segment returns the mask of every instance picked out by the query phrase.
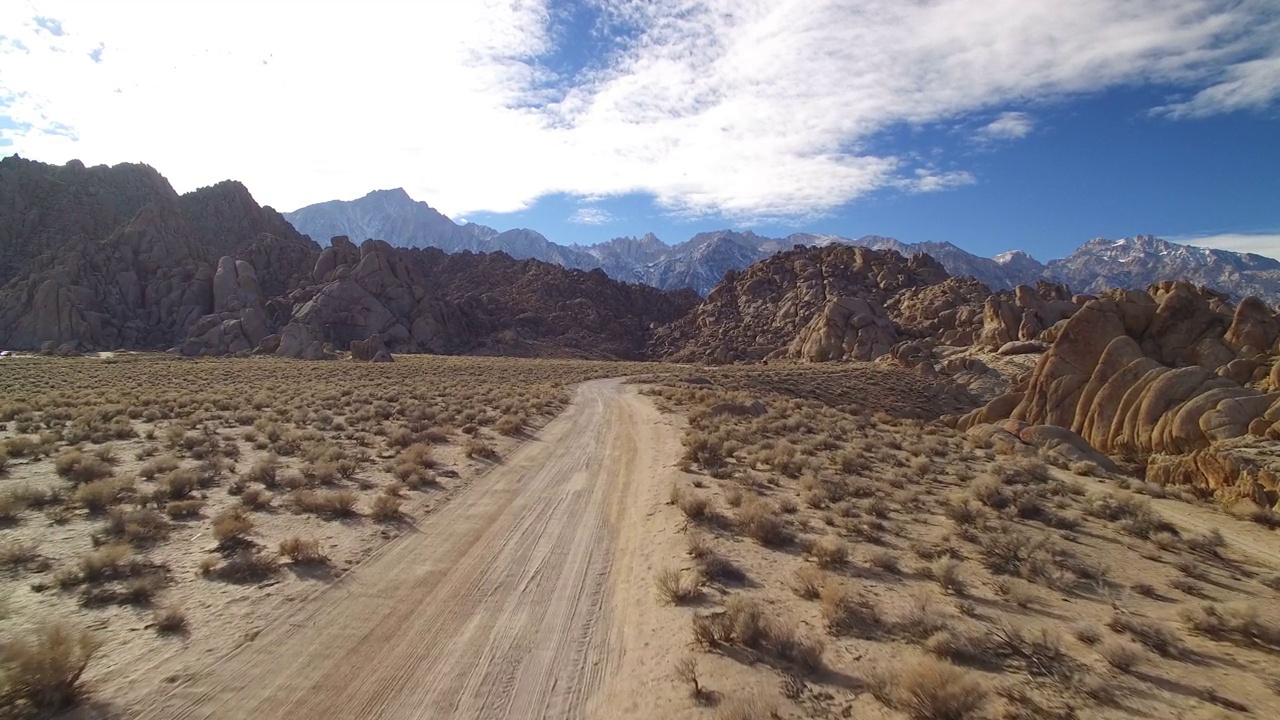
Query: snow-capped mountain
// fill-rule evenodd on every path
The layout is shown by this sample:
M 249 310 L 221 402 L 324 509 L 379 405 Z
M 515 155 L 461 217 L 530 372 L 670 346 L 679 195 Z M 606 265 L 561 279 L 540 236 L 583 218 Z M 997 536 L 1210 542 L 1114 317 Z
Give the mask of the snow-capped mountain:
M 358 200 L 324 202 L 283 215 L 298 231 L 322 242 L 335 235 L 346 235 L 357 241 L 375 237 L 401 247 L 437 247 L 449 252 L 504 252 L 518 259 L 535 259 L 577 269 L 600 269 L 615 279 L 669 289 L 692 288 L 704 296 L 731 270 L 740 270 L 794 245 L 822 246 L 840 244 L 895 250 L 905 255 L 925 252 L 940 262 L 952 275 L 974 277 L 994 289 L 1006 289 L 1043 279 L 1066 283 L 1076 292 L 1095 292 L 1111 287 L 1142 288 L 1165 279 L 1186 280 L 1226 292 L 1237 298 L 1252 294 L 1271 302 L 1280 302 L 1280 261 L 1261 256 L 1180 245 L 1147 235 L 1115 240 L 1098 238 L 1085 243 L 1066 258 L 1041 263 L 1022 250 L 1012 250 L 989 258 L 972 254 L 948 242 L 905 243 L 890 237 L 871 235 L 856 238 L 799 232 L 778 239 L 746 231 L 723 230 L 700 233 L 677 245 L 668 245 L 651 233 L 640 237 L 622 237 L 591 245 L 560 245 L 529 228 L 500 231 L 478 224 L 457 224 L 425 203 L 413 200 L 403 189 L 375 191 Z
M 1159 281 L 1169 279 L 1184 280 L 1226 292 L 1237 298 L 1254 295 L 1270 302 L 1280 301 L 1280 261 L 1260 255 L 1209 249 L 1173 243 L 1148 235 L 1116 240 L 1097 238 L 1082 245 L 1068 257 L 1047 262 L 1047 274 L 1056 280 L 1066 283 L 1078 292 L 1095 292 L 1111 287 L 1142 288 Z
M 322 242 L 334 236 L 345 235 L 358 242 L 371 238 L 383 240 L 395 246 L 414 248 L 435 247 L 450 252 L 504 252 L 518 259 L 537 259 L 571 268 L 588 269 L 599 267 L 598 261 L 590 254 L 551 242 L 539 233 L 528 229 L 515 229 L 502 232 L 480 224 L 458 224 L 423 202 L 413 200 L 402 188 L 374 191 L 359 199 L 350 201 L 335 200 L 311 205 L 283 215 L 300 232 Z

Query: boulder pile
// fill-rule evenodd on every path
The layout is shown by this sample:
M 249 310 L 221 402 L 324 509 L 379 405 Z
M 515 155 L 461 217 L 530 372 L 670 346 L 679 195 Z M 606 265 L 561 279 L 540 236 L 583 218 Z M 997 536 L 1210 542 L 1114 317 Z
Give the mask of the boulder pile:
M 1158 483 L 1191 486 L 1227 499 L 1246 497 L 1265 506 L 1275 505 L 1280 477 L 1280 368 L 1279 325 L 1275 313 L 1252 297 L 1233 309 L 1223 294 L 1181 282 L 1163 282 L 1141 291 L 1111 291 L 1085 303 L 1066 323 L 1031 375 L 1011 392 L 954 421 L 958 428 L 969 430 L 1006 419 L 1030 425 L 1050 425 L 1070 430 L 1102 453 L 1145 467 L 1149 479 Z

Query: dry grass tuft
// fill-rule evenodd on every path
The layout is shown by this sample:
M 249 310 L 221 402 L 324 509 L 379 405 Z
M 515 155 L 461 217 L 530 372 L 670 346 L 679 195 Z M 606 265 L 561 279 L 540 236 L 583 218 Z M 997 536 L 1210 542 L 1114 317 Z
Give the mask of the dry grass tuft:
M 289 558 L 292 563 L 301 565 L 308 564 L 327 564 L 330 560 L 321 549 L 318 539 L 306 539 L 296 536 L 280 541 L 278 548 L 278 554 Z
M 674 605 L 682 605 L 698 600 L 702 596 L 701 579 L 697 573 L 684 572 L 678 568 L 669 567 L 659 570 L 655 576 L 655 586 L 660 598 Z
M 818 598 L 827 582 L 827 576 L 821 569 L 810 566 L 804 566 L 795 571 L 791 586 L 796 595 L 804 599 L 812 600 Z
M 246 541 L 248 535 L 253 532 L 254 524 L 243 508 L 235 507 L 218 514 L 213 520 L 213 533 L 215 538 L 220 544 L 225 546 L 233 543 Z
M 855 591 L 845 584 L 829 583 L 822 587 L 819 596 L 821 603 L 820 612 L 827 630 L 830 634 L 838 636 L 845 635 L 867 638 L 876 638 L 886 630 L 887 623 L 876 603 L 860 591 Z
M 184 632 L 188 626 L 188 619 L 183 609 L 176 605 L 167 605 L 156 610 L 154 616 L 155 626 L 158 632 L 168 634 Z
M 390 522 L 398 520 L 403 517 L 402 507 L 404 502 L 402 498 L 393 495 L 381 494 L 374 498 L 370 511 L 371 518 L 380 522 Z
M 1097 650 L 1100 657 L 1111 667 L 1122 672 L 1129 673 L 1135 670 L 1145 661 L 1146 653 L 1141 647 L 1132 642 L 1121 640 L 1111 640 L 1101 645 Z
M 1262 617 L 1255 606 L 1244 603 L 1222 605 L 1204 603 L 1195 607 L 1182 610 L 1182 619 L 1189 629 L 1198 634 L 1214 639 L 1246 646 L 1255 645 L 1280 647 L 1280 626 Z
M 67 479 L 76 484 L 82 484 L 109 477 L 112 473 L 110 464 L 97 457 L 76 449 L 68 449 L 59 455 L 55 460 L 55 470 L 58 475 Z
M 848 543 L 841 538 L 825 534 L 811 545 L 810 553 L 821 568 L 834 568 L 842 566 L 847 562 L 849 551 Z
M 91 514 L 95 515 L 104 513 L 111 507 L 122 501 L 127 494 L 133 490 L 134 484 L 131 478 L 117 477 L 92 481 L 82 484 L 75 489 L 73 497 L 77 504 L 83 507 Z
M 884 673 L 873 692 L 882 702 L 904 713 L 914 720 L 967 720 L 983 716 L 990 693 L 988 686 L 975 674 L 944 662 L 927 657 L 922 657 L 899 665 L 890 673 Z
M 736 517 L 737 526 L 743 532 L 764 546 L 774 547 L 783 545 L 790 541 L 792 536 L 778 508 L 768 501 L 756 499 L 745 503 L 737 510 Z
M 290 497 L 297 511 L 328 517 L 340 518 L 353 517 L 359 514 L 356 509 L 360 496 L 355 491 L 347 489 L 321 491 L 305 490 L 295 490 Z
M 280 568 L 276 559 L 273 555 L 257 550 L 246 549 L 238 552 L 224 562 L 208 569 L 206 573 L 224 581 L 235 583 L 253 583 L 265 580 L 276 574 Z
M 1108 625 L 1113 631 L 1127 633 L 1144 646 L 1163 657 L 1175 659 L 1183 657 L 1186 653 L 1186 647 L 1181 637 L 1174 629 L 1155 620 L 1126 614 L 1117 613 L 1109 620 Z
M 3 701 L 12 711 L 24 706 L 41 715 L 52 713 L 74 705 L 81 695 L 80 678 L 101 645 L 90 633 L 73 630 L 61 624 L 49 624 L 29 636 L 7 643 L 0 652 L 0 662 L 3 668 Z

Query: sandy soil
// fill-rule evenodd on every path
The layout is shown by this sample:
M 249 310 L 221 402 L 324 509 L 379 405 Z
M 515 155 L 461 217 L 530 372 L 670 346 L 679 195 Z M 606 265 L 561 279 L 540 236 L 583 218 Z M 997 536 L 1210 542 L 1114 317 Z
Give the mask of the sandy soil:
M 617 379 L 582 384 L 571 407 L 491 472 L 454 496 L 417 530 L 390 543 L 331 586 L 300 603 L 294 610 L 233 652 L 143 702 L 142 718 L 343 717 L 571 718 L 584 716 L 589 698 L 600 689 L 605 697 L 634 696 L 634 683 L 655 680 L 670 668 L 654 656 L 670 648 L 647 646 L 633 635 L 647 625 L 653 587 L 637 545 L 650 542 L 662 460 L 678 455 L 679 430 Z M 615 716 L 599 698 L 594 705 L 601 716 Z M 667 528 L 667 539 L 678 544 L 675 528 Z

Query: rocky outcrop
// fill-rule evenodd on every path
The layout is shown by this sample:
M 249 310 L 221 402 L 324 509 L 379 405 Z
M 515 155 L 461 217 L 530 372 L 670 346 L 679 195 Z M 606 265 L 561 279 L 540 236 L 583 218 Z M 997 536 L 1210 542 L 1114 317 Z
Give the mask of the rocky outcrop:
M 985 284 L 971 278 L 956 278 L 952 277 L 940 283 L 905 289 L 892 296 L 885 305 L 889 315 L 897 325 L 917 338 L 928 339 L 937 344 L 955 346 L 968 346 L 973 344 L 982 327 L 984 303 L 993 293 Z
M 899 338 L 898 331 L 883 308 L 853 296 L 842 296 L 829 301 L 824 309 L 801 330 L 788 348 L 787 357 L 799 358 L 812 362 L 823 362 L 835 360 L 871 360 L 887 353 Z
M 268 329 L 262 293 L 253 264 L 218 257 L 217 248 L 234 249 L 254 244 L 292 246 L 295 252 L 310 252 L 312 247 L 272 210 L 258 206 L 239 183 L 224 183 L 179 197 L 155 171 L 143 166 L 85 168 L 75 162 L 61 168 L 11 158 L 4 160 L 0 176 L 19 176 L 16 207 L 0 208 L 0 227 L 20 226 L 19 240 L 28 241 L 28 228 L 46 244 L 46 251 L 28 260 L 20 273 L 0 288 L 0 346 L 29 350 L 50 343 L 87 350 L 123 348 L 160 349 L 176 345 L 195 354 L 220 354 L 253 348 Z M 35 197 L 33 206 L 24 204 L 26 194 Z
M 0 163 L 0 249 L 21 270 L 0 289 L 0 348 L 166 349 L 189 356 L 264 353 L 307 359 L 329 358 L 357 343 L 382 344 L 368 358 L 387 359 L 391 352 L 462 352 L 640 358 L 652 329 L 681 317 L 697 300 L 696 296 L 615 282 L 600 272 L 581 272 L 507 256 L 398 249 L 378 240 L 357 245 L 339 236 L 324 249 L 299 234 L 273 209 L 258 206 L 244 186 L 230 180 L 179 197 L 155 171 L 142 165 L 87 169 L 75 162 L 59 168 L 9 157 Z
M 1072 316 L 1086 299 L 1082 297 L 1073 297 L 1066 286 L 1038 281 L 1035 286 L 1019 285 L 1013 291 L 993 294 L 986 299 L 983 308 L 982 328 L 978 338 L 980 344 L 993 348 L 999 348 L 1011 342 L 1039 340 L 1048 331 L 1060 322 Z
M 1112 291 L 1086 303 L 1065 325 L 1024 386 L 957 420 L 961 430 L 1008 419 L 1032 425 L 1048 425 L 1070 430 L 1101 452 L 1148 468 L 1149 479 L 1162 483 L 1188 485 L 1232 499 L 1243 496 L 1272 506 L 1280 498 L 1276 457 L 1280 435 L 1280 394 L 1272 383 L 1276 362 L 1277 317 L 1262 302 L 1250 299 L 1232 309 L 1224 295 L 1185 283 L 1167 282 L 1154 285 L 1146 292 Z
M 948 279 L 946 272 L 926 254 L 906 258 L 893 251 L 836 245 L 828 247 L 800 247 L 778 254 L 739 273 L 731 272 L 688 317 L 659 330 L 651 349 L 656 356 L 679 361 L 726 362 L 786 357 L 816 361 L 843 359 L 869 360 L 884 354 L 905 335 L 893 321 L 886 306 L 902 307 L 893 300 L 899 293 L 942 283 Z
M 177 200 L 176 194 L 160 174 L 146 165 L 134 164 L 88 167 L 76 160 L 58 166 L 27 160 L 14 155 L 0 159 L 0 287 L 19 275 L 31 261 L 41 255 L 60 250 L 67 244 L 102 241 L 128 222 L 144 207 L 152 203 Z

